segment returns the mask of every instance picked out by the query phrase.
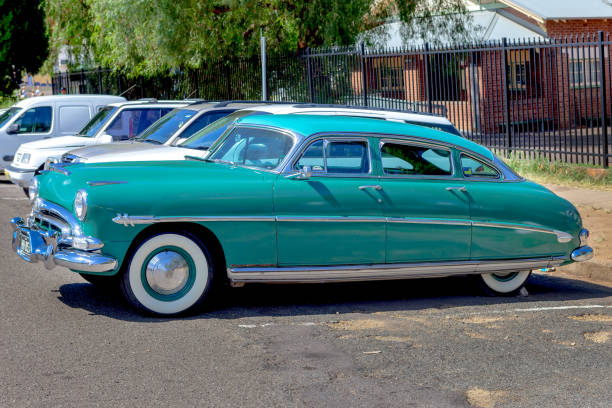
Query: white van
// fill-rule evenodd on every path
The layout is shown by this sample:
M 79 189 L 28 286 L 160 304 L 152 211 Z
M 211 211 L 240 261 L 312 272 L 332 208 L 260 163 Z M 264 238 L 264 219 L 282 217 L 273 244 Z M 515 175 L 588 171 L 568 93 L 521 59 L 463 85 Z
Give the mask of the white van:
M 19 102 L 0 114 L 0 174 L 13 161 L 15 153 L 21 144 L 42 139 L 75 134 L 103 107 L 111 103 L 125 101 L 126 99 L 122 97 L 106 95 L 55 95 L 29 98 Z
M 21 144 L 14 156 L 13 162 L 5 168 L 5 173 L 12 182 L 26 189 L 36 172 L 42 170 L 44 164 L 48 157 L 59 156 L 68 151 L 79 147 L 132 139 L 161 117 L 165 115 L 174 109 L 194 103 L 194 100 L 171 101 L 158 101 L 154 99 L 144 99 L 135 101 L 112 103 L 105 106 L 81 129 L 77 129 L 72 135 L 60 137 L 48 140 L 40 140 Z

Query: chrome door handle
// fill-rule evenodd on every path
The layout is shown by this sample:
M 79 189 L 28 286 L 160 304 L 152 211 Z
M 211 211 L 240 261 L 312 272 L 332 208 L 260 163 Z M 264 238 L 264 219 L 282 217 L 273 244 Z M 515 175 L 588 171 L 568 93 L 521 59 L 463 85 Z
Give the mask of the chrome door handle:
M 374 189 L 379 191 L 382 190 L 382 186 L 380 185 L 364 185 L 357 187 L 361 190 L 364 190 L 370 188 Z
M 453 187 L 446 187 L 446 190 L 449 191 L 457 190 L 462 192 L 466 192 L 467 190 L 465 186 L 455 186 Z

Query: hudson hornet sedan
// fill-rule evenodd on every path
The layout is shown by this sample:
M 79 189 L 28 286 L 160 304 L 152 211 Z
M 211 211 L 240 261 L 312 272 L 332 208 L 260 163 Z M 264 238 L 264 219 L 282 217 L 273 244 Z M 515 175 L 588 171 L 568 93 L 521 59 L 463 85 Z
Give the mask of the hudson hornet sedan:
M 35 179 L 32 213 L 25 219 L 14 218 L 13 249 L 25 261 L 67 267 L 95 284 L 117 282 L 130 303 L 144 311 L 164 315 L 178 314 L 199 305 L 225 280 L 236 286 L 252 282 L 321 282 L 399 279 L 474 274 L 494 294 L 509 294 L 518 291 L 534 269 L 549 268 L 590 259 L 594 253 L 586 243 L 588 235 L 574 206 L 545 188 L 518 176 L 488 149 L 460 137 L 426 127 L 365 118 L 282 115 L 247 116 L 234 123 L 212 147 L 206 159 L 196 157 L 182 161 L 55 165 Z

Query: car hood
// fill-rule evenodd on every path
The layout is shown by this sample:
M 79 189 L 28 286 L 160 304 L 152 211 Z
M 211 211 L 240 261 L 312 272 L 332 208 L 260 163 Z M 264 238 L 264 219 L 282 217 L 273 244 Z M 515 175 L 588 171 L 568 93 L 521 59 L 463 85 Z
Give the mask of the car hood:
M 190 155 L 202 157 L 207 153 L 204 151 L 138 142 L 126 142 L 124 143 L 115 143 L 95 145 L 73 150 L 68 153 L 79 157 L 80 162 L 94 163 L 109 162 L 148 161 L 171 160 L 183 160 L 185 155 Z
M 35 141 L 22 144 L 19 149 L 28 150 L 52 149 L 57 148 L 72 148 L 84 146 L 95 143 L 95 139 L 86 137 L 74 136 L 63 136 L 59 137 L 54 137 Z

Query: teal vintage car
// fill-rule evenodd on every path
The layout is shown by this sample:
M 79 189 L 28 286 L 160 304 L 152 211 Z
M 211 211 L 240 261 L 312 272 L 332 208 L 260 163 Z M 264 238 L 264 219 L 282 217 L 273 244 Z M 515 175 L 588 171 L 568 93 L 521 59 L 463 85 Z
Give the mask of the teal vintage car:
M 507 294 L 520 290 L 532 270 L 588 260 L 594 253 L 586 243 L 588 235 L 574 206 L 538 184 L 522 179 L 486 148 L 458 136 L 419 126 L 365 118 L 283 115 L 247 116 L 231 126 L 211 148 L 206 159 L 194 158 L 182 161 L 57 165 L 38 177 L 32 212 L 26 219 L 14 218 L 13 248 L 23 260 L 67 267 L 94 283 L 117 281 L 129 301 L 139 309 L 163 315 L 177 314 L 201 304 L 216 282 L 228 281 L 236 286 L 251 282 L 312 282 L 355 281 L 477 274 L 492 293 Z

